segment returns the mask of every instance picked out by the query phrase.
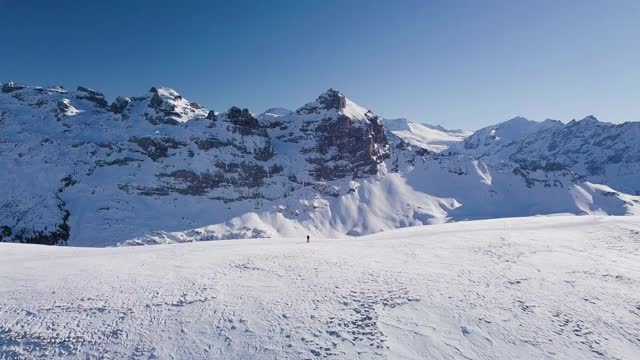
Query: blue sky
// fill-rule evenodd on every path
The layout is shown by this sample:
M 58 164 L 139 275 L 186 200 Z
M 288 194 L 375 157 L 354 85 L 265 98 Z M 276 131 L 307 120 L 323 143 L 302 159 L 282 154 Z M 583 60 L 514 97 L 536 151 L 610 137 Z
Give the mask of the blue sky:
M 102 91 L 111 99 L 117 95 L 138 96 L 153 86 L 170 86 L 189 99 L 221 112 L 234 104 L 259 112 L 271 106 L 297 108 L 331 87 L 341 90 L 353 100 L 383 116 L 410 118 L 454 128 L 473 129 L 519 115 L 538 120 L 549 118 L 568 120 L 593 114 L 602 120 L 615 122 L 640 120 L 640 0 L 590 1 L 552 0 L 492 1 L 461 0 L 449 1 L 282 0 L 262 1 L 56 1 L 0 0 L 0 82 L 11 80 L 34 85 L 61 84 L 71 88 L 81 84 Z

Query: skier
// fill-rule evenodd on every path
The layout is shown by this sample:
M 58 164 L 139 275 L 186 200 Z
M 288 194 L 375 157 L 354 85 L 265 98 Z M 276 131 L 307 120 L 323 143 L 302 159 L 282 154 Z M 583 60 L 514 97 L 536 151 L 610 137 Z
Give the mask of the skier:
M 310 236 L 308 235 L 307 235 L 307 242 L 308 244 L 310 240 Z

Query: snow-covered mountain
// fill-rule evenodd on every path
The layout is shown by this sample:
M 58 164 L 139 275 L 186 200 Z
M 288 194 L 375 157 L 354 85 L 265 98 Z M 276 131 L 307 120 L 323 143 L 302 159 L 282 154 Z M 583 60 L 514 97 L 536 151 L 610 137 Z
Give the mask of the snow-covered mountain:
M 562 125 L 561 121 L 551 120 L 547 120 L 540 122 L 529 120 L 523 117 L 516 117 L 499 124 L 482 128 L 466 138 L 462 145 L 462 149 L 458 146 L 456 149 L 461 152 L 477 158 L 481 158 L 497 154 L 505 156 L 510 155 L 509 151 L 514 151 L 519 146 L 520 142 L 528 136 L 542 130 Z
M 460 130 L 448 130 L 439 125 L 433 126 L 419 123 L 411 121 L 405 118 L 390 119 L 384 118 L 383 123 L 388 132 L 396 136 L 390 136 L 391 142 L 403 141 L 409 144 L 426 149 L 430 151 L 439 153 L 447 150 L 453 144 L 463 141 L 469 134 Z
M 532 121 L 519 117 L 497 125 L 484 128 L 469 136 L 463 143 L 463 149 L 456 148 L 461 152 L 487 163 L 496 166 L 507 161 L 511 167 L 515 164 L 517 172 L 527 172 L 540 170 L 549 171 L 570 171 L 578 177 L 596 183 L 606 184 L 620 191 L 640 195 L 640 122 L 628 122 L 621 124 L 602 123 L 593 116 L 589 116 L 579 121 L 573 120 L 567 124 L 554 120 L 539 122 Z
M 552 123 L 537 126 L 535 131 L 519 130 L 518 124 L 504 125 L 495 131 L 494 144 L 485 135 L 475 148 L 468 145 L 488 131 L 481 130 L 463 141 L 464 135 L 421 127 L 405 122 L 405 128 L 384 120 L 332 89 L 295 111 L 274 107 L 257 116 L 248 110 L 235 107 L 218 113 L 186 99 L 172 89 L 156 87 L 140 97 L 119 97 L 110 103 L 101 93 L 81 86 L 72 92 L 59 87 L 33 87 L 3 84 L 0 95 L 0 184 L 5 191 L 0 197 L 0 221 L 2 241 L 95 246 L 274 236 L 300 237 L 304 235 L 334 237 L 362 235 L 402 227 L 469 219 L 556 213 L 588 213 L 629 214 L 640 213 L 640 198 L 619 192 L 615 186 L 622 183 L 631 189 L 638 185 L 631 173 L 618 179 L 607 166 L 617 160 L 603 155 L 594 159 L 606 164 L 607 176 L 585 178 L 579 171 L 581 165 L 570 154 L 591 154 L 584 146 L 610 150 L 612 156 L 620 150 L 619 140 L 632 141 L 632 136 L 600 137 L 595 145 L 573 139 L 554 153 L 567 166 L 548 166 L 541 149 L 536 163 L 524 163 L 513 149 L 522 148 L 521 153 L 549 147 L 545 139 L 558 139 L 571 124 Z M 637 163 L 633 154 L 615 163 L 619 167 Z M 599 132 L 610 131 L 628 131 L 620 126 L 603 124 Z M 456 147 L 456 151 L 438 152 L 436 146 Z
M 615 124 L 600 122 L 593 115 L 579 121 L 574 120 L 565 125 L 546 129 L 526 138 L 519 147 L 511 156 L 511 160 L 517 163 L 523 171 L 542 169 L 564 169 L 569 170 L 592 182 L 607 184 L 618 190 L 640 196 L 640 122 L 628 122 L 621 124 Z

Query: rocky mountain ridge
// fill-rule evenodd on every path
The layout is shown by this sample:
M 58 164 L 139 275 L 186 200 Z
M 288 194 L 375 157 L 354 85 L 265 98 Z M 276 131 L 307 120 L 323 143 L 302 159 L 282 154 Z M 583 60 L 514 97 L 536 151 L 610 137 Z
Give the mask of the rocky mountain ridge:
M 618 124 L 602 122 L 591 115 L 579 121 L 573 120 L 565 124 L 556 120 L 546 120 L 542 122 L 536 122 L 520 117 L 476 131 L 461 144 L 452 147 L 457 151 L 496 166 L 506 162 L 508 166 L 516 166 L 518 171 L 528 172 L 533 170 L 556 171 L 569 171 L 584 180 L 608 185 L 618 190 L 640 196 L 640 122 L 629 122 Z
M 601 185 L 577 171 L 601 164 L 607 176 L 611 174 L 610 164 L 637 164 L 636 157 L 619 153 L 628 147 L 617 145 L 616 139 L 629 139 L 621 126 L 619 137 L 598 136 L 593 163 L 572 156 L 572 146 L 585 147 L 591 131 L 558 146 L 563 131 L 576 125 L 549 126 L 509 140 L 508 144 L 491 145 L 491 137 L 484 136 L 477 147 L 466 147 L 482 135 L 458 136 L 439 151 L 412 140 L 405 135 L 384 128 L 385 120 L 332 89 L 294 111 L 275 107 L 259 115 L 237 107 L 218 113 L 188 100 L 172 89 L 154 86 L 145 96 L 117 97 L 111 104 L 102 93 L 82 86 L 71 92 L 59 87 L 35 87 L 4 83 L 0 88 L 0 165 L 4 170 L 0 184 L 7 191 L 0 197 L 1 241 L 97 246 L 142 244 L 251 237 L 315 235 L 333 237 L 362 235 L 401 227 L 478 218 L 556 213 L 583 213 L 634 214 L 640 210 L 640 199 L 606 187 L 617 180 L 595 172 Z M 564 165 L 549 165 L 549 157 L 526 155 L 527 163 L 517 155 L 544 148 L 536 154 L 546 154 L 555 146 L 554 158 Z M 630 174 L 620 183 L 632 190 L 638 184 Z

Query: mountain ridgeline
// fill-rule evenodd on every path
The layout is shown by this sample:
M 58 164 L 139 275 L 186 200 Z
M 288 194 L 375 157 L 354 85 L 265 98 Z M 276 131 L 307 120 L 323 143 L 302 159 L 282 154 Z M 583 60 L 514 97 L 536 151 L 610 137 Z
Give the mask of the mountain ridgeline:
M 557 121 L 533 122 L 520 117 L 470 134 L 437 127 L 428 127 L 402 119 L 391 120 L 381 118 L 332 89 L 294 111 L 274 107 L 259 115 L 236 106 L 219 113 L 187 100 L 170 88 L 154 87 L 141 97 L 118 97 L 110 103 L 102 93 L 82 86 L 71 92 L 60 87 L 29 87 L 11 83 L 0 86 L 0 183 L 5 191 L 0 197 L 0 241 L 87 246 L 134 245 L 237 238 L 322 236 L 330 237 L 357 236 L 402 227 L 474 219 L 558 213 L 585 214 L 640 214 L 640 123 L 608 124 L 591 117 L 566 124 Z

